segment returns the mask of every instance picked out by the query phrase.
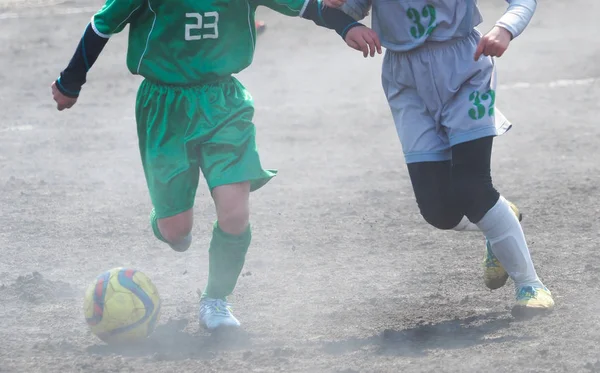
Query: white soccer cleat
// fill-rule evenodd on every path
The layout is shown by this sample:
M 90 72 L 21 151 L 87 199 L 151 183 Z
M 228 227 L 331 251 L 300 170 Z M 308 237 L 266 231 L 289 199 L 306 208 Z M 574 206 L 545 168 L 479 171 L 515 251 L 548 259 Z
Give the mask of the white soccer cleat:
M 212 331 L 221 328 L 238 328 L 242 324 L 232 315 L 230 305 L 225 301 L 221 299 L 205 298 L 200 299 L 200 310 L 199 314 L 200 324 L 206 329 Z

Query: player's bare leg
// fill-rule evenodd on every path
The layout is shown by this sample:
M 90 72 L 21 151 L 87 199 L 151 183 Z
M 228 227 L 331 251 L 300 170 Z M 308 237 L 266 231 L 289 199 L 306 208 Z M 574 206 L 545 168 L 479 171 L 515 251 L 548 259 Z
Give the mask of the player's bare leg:
M 241 323 L 232 315 L 230 306 L 225 299 L 233 292 L 245 261 L 245 257 L 251 240 L 251 231 L 249 223 L 249 205 L 250 183 L 244 182 L 220 186 L 213 189 L 212 194 L 215 204 L 217 215 L 217 221 L 214 226 L 209 252 L 209 276 L 207 285 L 201 299 L 200 308 L 200 322 L 207 330 L 213 330 L 224 327 L 239 327 Z
M 239 183 L 220 186 L 214 188 L 212 194 L 215 204 L 218 222 L 219 227 L 225 232 L 232 235 L 240 235 L 249 227 L 249 206 L 250 182 Z
M 184 252 L 190 247 L 192 239 L 191 233 L 193 224 L 193 209 L 188 209 L 188 210 L 173 216 L 159 219 L 157 217 L 154 209 L 153 209 L 150 216 L 151 225 L 156 237 L 165 242 L 174 250 L 180 252 Z

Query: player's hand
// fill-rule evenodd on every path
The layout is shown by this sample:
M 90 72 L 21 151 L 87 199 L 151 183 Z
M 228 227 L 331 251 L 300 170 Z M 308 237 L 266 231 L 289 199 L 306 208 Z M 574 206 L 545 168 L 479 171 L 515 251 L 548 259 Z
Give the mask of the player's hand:
M 347 0 L 323 0 L 323 4 L 328 7 L 333 8 L 338 8 L 342 6 L 346 1 Z
M 474 57 L 475 61 L 479 59 L 481 55 L 495 57 L 501 57 L 508 47 L 512 38 L 512 34 L 506 29 L 502 27 L 496 26 L 483 37 L 482 37 L 477 47 Z
M 54 100 L 57 104 L 57 109 L 60 111 L 71 108 L 76 103 L 77 99 L 78 98 L 74 98 L 66 96 L 60 92 L 60 91 L 56 85 L 56 81 L 51 84 L 53 98 Z
M 376 50 L 378 54 L 382 54 L 381 43 L 377 34 L 371 29 L 365 26 L 358 26 L 350 29 L 346 35 L 345 40 L 348 46 L 359 51 L 362 51 L 365 58 L 370 54 L 371 57 L 374 57 Z

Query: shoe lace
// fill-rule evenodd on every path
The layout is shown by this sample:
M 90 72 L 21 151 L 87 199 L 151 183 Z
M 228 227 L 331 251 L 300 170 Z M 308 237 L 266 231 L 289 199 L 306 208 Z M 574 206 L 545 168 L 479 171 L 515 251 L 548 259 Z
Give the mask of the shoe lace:
M 488 240 L 487 242 L 486 240 L 486 260 L 489 262 L 498 262 L 498 261 L 492 250 L 491 245 Z
M 221 299 L 205 299 L 203 302 L 203 311 L 205 312 L 210 311 L 210 313 L 215 315 L 222 316 L 230 316 L 230 311 L 231 305 L 225 301 Z
M 520 299 L 531 299 L 535 298 L 537 294 L 537 290 L 532 286 L 524 286 L 519 289 L 517 294 L 517 298 Z

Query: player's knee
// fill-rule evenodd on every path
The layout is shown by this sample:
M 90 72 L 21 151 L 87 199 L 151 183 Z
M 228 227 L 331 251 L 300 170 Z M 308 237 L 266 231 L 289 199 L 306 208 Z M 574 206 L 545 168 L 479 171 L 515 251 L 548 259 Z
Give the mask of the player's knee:
M 180 242 L 189 236 L 191 232 L 193 224 L 192 210 L 191 210 L 169 217 L 158 220 L 157 224 L 163 239 L 169 243 L 176 243 Z
M 451 166 L 450 161 L 441 161 L 439 162 L 421 162 L 408 164 L 408 168 L 417 203 L 419 207 L 421 214 L 425 221 L 436 228 L 446 230 L 454 228 L 460 221 L 464 215 L 458 209 L 451 192 L 450 175 L 450 170 Z
M 243 233 L 246 229 L 248 225 L 249 221 L 249 212 L 247 207 L 243 205 L 236 206 L 231 206 L 227 209 L 222 209 L 218 214 L 218 222 L 219 226 L 224 232 L 236 235 Z
M 191 227 L 184 227 L 177 225 L 166 224 L 161 226 L 161 234 L 165 240 L 171 243 L 176 243 L 181 241 L 191 234 Z
M 235 235 L 242 234 L 247 228 L 249 221 L 249 201 L 250 185 L 247 181 L 243 183 L 239 183 L 220 186 L 215 188 L 212 193 L 214 198 L 217 212 L 217 218 L 219 226 L 224 232 Z
M 433 202 L 435 200 L 424 197 L 418 203 L 421 215 L 427 223 L 438 229 L 445 230 L 449 230 L 454 228 L 459 223 L 462 218 L 462 214 L 452 208 L 453 205 L 449 203 L 439 201 Z

